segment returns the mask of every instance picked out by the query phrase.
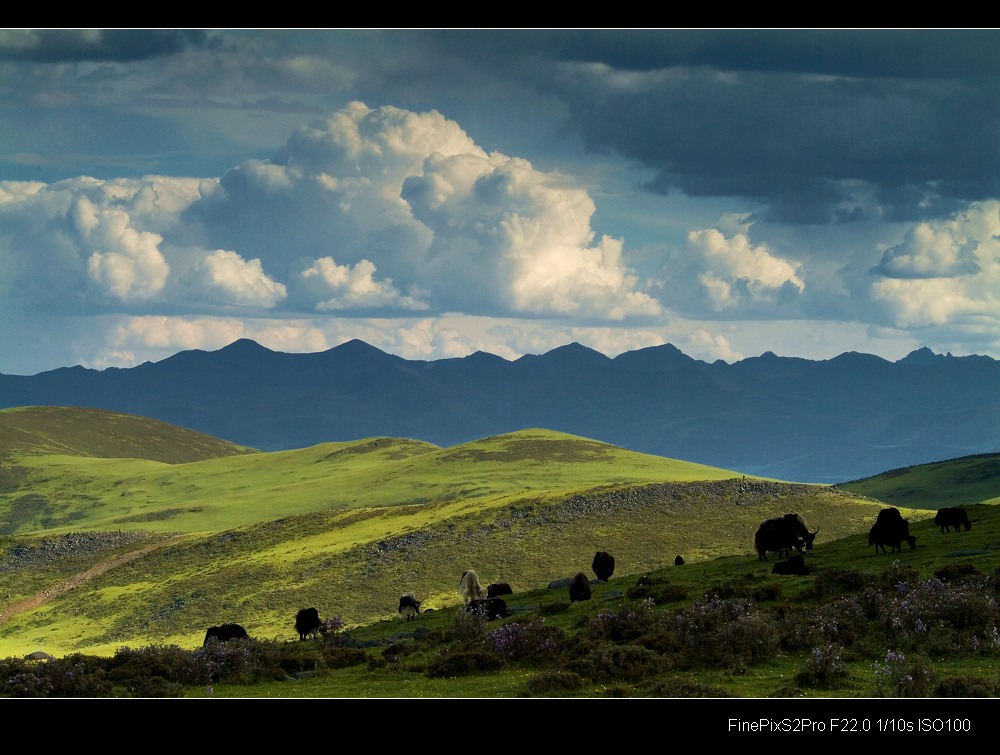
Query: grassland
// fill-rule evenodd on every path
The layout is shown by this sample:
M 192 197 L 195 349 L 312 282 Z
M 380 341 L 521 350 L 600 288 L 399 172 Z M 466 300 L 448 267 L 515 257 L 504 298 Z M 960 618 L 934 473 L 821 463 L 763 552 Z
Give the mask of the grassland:
M 1000 454 L 980 454 L 960 458 L 896 469 L 863 480 L 848 482 L 837 486 L 841 489 L 878 499 L 889 505 L 936 510 L 940 508 L 979 503 L 1000 503 Z
M 85 653 L 110 656 L 124 646 L 200 647 L 206 627 L 231 620 L 243 624 L 254 638 L 280 643 L 297 639 L 291 624 L 297 608 L 315 605 L 324 617 L 339 615 L 354 636 L 387 642 L 402 631 L 395 613 L 399 593 L 414 591 L 431 611 L 405 630 L 445 631 L 454 621 L 461 572 L 474 567 L 485 582 L 508 581 L 517 593 L 511 604 L 520 611 L 552 611 L 550 621 L 569 630 L 587 613 L 619 602 L 641 574 L 669 580 L 690 597 L 741 585 L 749 593 L 766 584 L 770 602 L 797 601 L 814 586 L 814 577 L 774 577 L 752 550 L 752 535 L 760 519 L 797 510 L 819 534 L 808 559 L 816 574 L 863 570 L 874 575 L 898 561 L 927 575 L 956 559 L 974 562 L 982 574 L 996 569 L 995 483 L 947 464 L 920 472 L 923 488 L 907 483 L 906 502 L 872 480 L 828 487 L 752 478 L 715 468 L 640 454 L 595 441 L 535 428 L 444 449 L 412 439 L 372 438 L 276 453 L 262 453 L 135 418 L 90 410 L 19 409 L 0 412 L 0 446 L 6 471 L 0 491 L 0 596 L 0 657 L 19 657 L 40 649 L 56 656 Z M 414 675 L 354 669 L 312 679 L 297 689 L 227 690 L 234 696 L 301 696 L 305 687 L 322 696 L 399 696 L 407 688 L 416 696 L 508 696 L 523 688 L 523 671 L 497 675 L 477 691 L 473 682 L 417 681 Z M 888 502 L 901 507 L 921 547 L 891 557 L 867 548 L 867 533 L 878 510 Z M 615 576 L 585 605 L 561 606 L 566 596 L 547 585 L 589 568 L 595 550 L 612 551 L 617 561 Z M 969 504 L 985 501 L 971 532 L 940 534 L 932 522 L 934 509 L 944 500 Z M 757 684 L 771 695 L 788 663 L 776 662 Z M 86 570 L 113 562 L 114 566 L 81 581 Z M 686 562 L 682 570 L 672 565 L 679 553 Z

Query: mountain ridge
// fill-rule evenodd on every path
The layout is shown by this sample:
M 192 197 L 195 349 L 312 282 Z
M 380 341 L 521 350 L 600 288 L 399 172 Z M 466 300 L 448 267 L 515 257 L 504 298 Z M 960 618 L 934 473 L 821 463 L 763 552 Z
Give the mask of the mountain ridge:
M 595 439 L 633 450 L 789 481 L 831 483 L 862 478 L 892 468 L 1000 450 L 1000 363 L 989 357 L 953 357 L 918 349 L 896 362 L 851 351 L 824 361 L 768 353 L 731 363 L 699 361 L 669 343 L 608 357 L 576 342 L 546 352 L 511 360 L 484 352 L 445 360 L 408 360 L 356 339 L 321 352 L 299 354 L 274 351 L 246 338 L 214 351 L 191 350 L 131 368 L 61 368 L 31 376 L 0 375 L 0 407 L 64 405 L 100 408 L 154 418 L 267 452 L 374 436 L 417 438 L 443 447 L 528 427 L 542 427 Z

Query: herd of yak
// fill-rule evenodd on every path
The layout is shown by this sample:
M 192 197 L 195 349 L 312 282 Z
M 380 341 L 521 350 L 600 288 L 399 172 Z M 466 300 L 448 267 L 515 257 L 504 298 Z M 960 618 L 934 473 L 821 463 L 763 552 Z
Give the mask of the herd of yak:
M 803 517 L 795 512 L 779 517 L 766 519 L 759 524 L 754 536 L 754 546 L 760 561 L 767 561 L 769 552 L 778 554 L 779 559 L 772 568 L 774 574 L 805 575 L 809 573 L 803 557 L 804 550 L 811 550 L 818 530 L 810 532 Z M 505 582 L 493 583 L 484 589 L 475 570 L 463 572 L 459 587 L 459 594 L 468 611 L 478 613 L 487 621 L 510 616 L 506 601 L 500 596 L 513 594 L 512 588 Z M 880 510 L 870 531 L 868 545 L 885 554 L 887 545 L 894 552 L 902 552 L 902 543 L 906 541 L 912 550 L 916 547 L 916 537 L 910 534 L 908 522 L 894 506 Z M 295 629 L 302 641 L 339 628 L 339 619 L 321 620 L 315 607 L 298 610 L 295 620 Z M 934 521 L 942 532 L 970 530 L 972 525 L 965 510 L 960 507 L 938 509 Z M 248 637 L 245 628 L 234 622 L 207 629 L 204 644 Z M 598 581 L 608 582 L 614 572 L 615 559 L 609 552 L 597 551 L 591 566 Z M 567 583 L 571 602 L 589 600 L 591 595 L 590 581 L 583 572 L 579 572 Z M 398 611 L 401 620 L 412 621 L 420 612 L 421 603 L 412 592 L 400 596 Z M 682 565 L 684 560 L 679 554 L 675 559 L 675 565 Z

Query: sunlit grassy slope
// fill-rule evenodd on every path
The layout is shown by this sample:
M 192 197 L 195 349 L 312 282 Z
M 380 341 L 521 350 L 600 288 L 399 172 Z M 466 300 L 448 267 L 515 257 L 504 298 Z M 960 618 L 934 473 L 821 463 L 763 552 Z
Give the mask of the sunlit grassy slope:
M 99 458 L 61 453 L 21 454 L 16 461 L 21 476 L 0 495 L 0 533 L 9 534 L 44 529 L 51 532 L 132 529 L 165 532 L 212 532 L 297 514 L 364 507 L 456 502 L 465 505 L 489 505 L 530 493 L 550 496 L 601 485 L 673 480 L 723 479 L 734 474 L 725 470 L 638 453 L 579 437 L 543 430 L 527 430 L 444 449 L 417 440 L 383 438 L 327 444 L 291 451 L 234 455 L 176 464 L 140 458 Z
M 984 502 L 989 503 L 1000 503 L 1000 454 L 983 454 L 891 470 L 875 476 L 838 485 L 841 489 L 855 493 L 876 498 L 888 504 L 919 509 L 936 510 L 940 508 Z
M 588 439 L 540 429 L 525 430 L 444 449 L 412 439 L 373 438 L 276 453 L 257 453 L 222 442 L 181 463 L 169 443 L 153 450 L 140 421 L 131 426 L 128 458 L 95 437 L 96 453 L 76 430 L 73 443 L 61 437 L 51 416 L 38 442 L 5 445 L 7 474 L 0 489 L 0 541 L 6 557 L 0 561 L 0 595 L 6 595 L 5 609 L 46 588 L 57 597 L 0 623 L 0 657 L 35 651 L 113 653 L 117 647 L 161 643 L 198 647 L 208 626 L 228 621 L 240 622 L 256 637 L 294 639 L 292 624 L 297 608 L 316 605 L 323 617 L 336 614 L 351 626 L 394 616 L 399 593 L 413 591 L 432 609 L 453 607 L 462 571 L 476 568 L 484 582 L 507 581 L 517 590 L 536 589 L 589 568 L 596 550 L 609 550 L 617 559 L 616 574 L 638 574 L 670 564 L 681 553 L 690 564 L 732 555 L 756 566 L 752 535 L 761 518 L 797 511 L 818 531 L 817 544 L 866 533 L 882 503 L 827 487 L 751 479 L 725 470 L 632 452 Z M 142 542 L 61 555 L 53 546 L 73 533 L 121 533 L 143 534 Z M 161 537 L 165 546 L 60 593 L 59 581 Z M 931 512 L 904 510 L 914 523 Z M 192 438 L 180 432 L 176 444 L 192 448 Z M 99 423 L 111 418 L 93 414 L 88 420 Z M 24 554 L 46 556 L 34 562 Z

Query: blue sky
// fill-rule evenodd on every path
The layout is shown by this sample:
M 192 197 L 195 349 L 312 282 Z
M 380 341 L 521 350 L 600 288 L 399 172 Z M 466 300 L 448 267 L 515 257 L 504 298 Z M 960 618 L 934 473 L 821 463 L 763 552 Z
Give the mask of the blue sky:
M 993 30 L 388 30 L 0 29 L 0 371 L 30 375 L 61 366 L 126 367 L 191 348 L 214 350 L 245 336 L 281 352 L 320 351 L 355 337 L 410 359 L 436 359 L 486 351 L 511 359 L 577 341 L 609 355 L 670 342 L 695 359 L 731 361 L 767 352 L 822 360 L 855 350 L 894 360 L 924 345 L 939 353 L 1000 355 L 1000 32 Z

